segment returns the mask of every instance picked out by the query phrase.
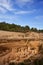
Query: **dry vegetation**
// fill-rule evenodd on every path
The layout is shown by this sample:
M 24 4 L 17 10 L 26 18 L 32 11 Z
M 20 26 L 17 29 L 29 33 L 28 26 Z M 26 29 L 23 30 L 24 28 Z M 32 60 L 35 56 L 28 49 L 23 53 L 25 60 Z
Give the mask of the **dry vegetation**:
M 19 65 L 23 65 L 24 62 L 24 65 L 26 65 L 34 65 L 30 63 L 30 64 L 28 63 L 30 62 L 34 62 L 36 59 L 41 58 L 39 57 L 43 58 L 43 53 L 42 55 L 43 51 L 43 33 L 42 33 L 28 32 L 24 34 L 25 33 L 14 32 L 0 31 L 0 65 L 10 65 L 14 65 L 15 62 L 15 65 L 17 65 L 19 63 L 21 64 Z M 11 63 L 12 63 L 13 64 L 11 64 Z M 27 63 L 28 64 L 26 64 L 26 63 Z M 37 65 L 37 64 L 36 63 L 36 65 Z M 40 63 L 40 65 L 41 65 L 41 64 Z M 42 63 L 42 65 L 43 65 L 43 64 Z M 34 61 L 33 61 L 33 60 L 34 60 Z

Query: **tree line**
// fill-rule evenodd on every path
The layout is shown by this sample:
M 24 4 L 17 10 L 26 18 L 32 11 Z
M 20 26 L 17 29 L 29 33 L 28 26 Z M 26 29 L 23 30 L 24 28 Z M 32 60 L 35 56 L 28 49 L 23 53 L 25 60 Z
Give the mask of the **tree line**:
M 43 30 L 39 30 L 36 28 L 30 28 L 27 24 L 26 26 L 22 26 L 14 24 L 10 24 L 5 22 L 0 22 L 0 30 L 8 31 L 19 32 L 27 32 L 31 31 L 38 32 L 43 32 Z

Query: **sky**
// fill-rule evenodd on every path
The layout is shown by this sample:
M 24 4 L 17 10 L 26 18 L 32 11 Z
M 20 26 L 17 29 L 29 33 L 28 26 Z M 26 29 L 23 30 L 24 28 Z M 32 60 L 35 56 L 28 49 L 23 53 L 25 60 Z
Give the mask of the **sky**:
M 22 26 L 28 25 L 28 26 L 37 28 L 38 29 L 43 29 L 43 0 L 0 0 L 0 22 L 4 22 L 4 21 L 8 23 L 13 23 L 18 25 L 18 24 Z

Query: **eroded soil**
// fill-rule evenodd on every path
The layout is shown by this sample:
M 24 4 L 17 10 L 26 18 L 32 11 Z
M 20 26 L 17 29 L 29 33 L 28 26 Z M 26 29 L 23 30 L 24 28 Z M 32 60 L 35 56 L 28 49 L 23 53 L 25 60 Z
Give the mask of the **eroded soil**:
M 6 65 L 6 62 L 8 64 L 8 63 L 15 62 L 15 63 L 23 62 L 25 60 L 32 58 L 33 57 L 37 58 L 38 56 L 40 56 L 39 52 L 40 54 L 39 47 L 42 44 L 43 47 L 43 40 L 40 40 L 43 39 L 43 37 L 42 34 L 38 34 L 38 33 L 32 33 L 31 34 L 30 33 L 29 34 L 27 33 L 24 35 L 24 33 L 21 34 L 20 32 L 19 34 L 16 34 L 16 36 L 15 35 L 14 33 L 12 33 L 13 34 L 13 36 L 11 35 L 11 33 L 10 33 L 11 37 L 7 34 L 8 35 L 4 34 L 0 37 L 0 65 L 2 64 L 2 65 L 4 64 L 4 65 Z M 16 37 L 16 36 L 18 36 Z M 9 39 L 11 39 L 9 40 Z M 12 40 L 14 40 L 12 41 Z M 2 34 L 2 33 L 1 33 Z M 23 35 L 24 35 L 24 36 Z M 3 36 L 4 36 L 4 37 Z M 3 40 L 3 41 L 2 40 Z M 6 40 L 7 40 L 7 41 Z M 1 41 L 2 41 L 2 42 Z M 5 42 L 6 41 L 6 42 Z M 39 54 L 39 55 L 38 54 Z

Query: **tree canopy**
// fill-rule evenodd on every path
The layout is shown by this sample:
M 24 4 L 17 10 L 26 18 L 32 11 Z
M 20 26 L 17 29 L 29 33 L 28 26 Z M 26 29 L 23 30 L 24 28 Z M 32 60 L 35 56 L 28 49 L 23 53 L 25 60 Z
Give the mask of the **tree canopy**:
M 11 24 L 4 22 L 0 22 L 0 30 L 8 31 L 19 32 L 27 32 L 31 31 L 38 32 L 43 32 L 43 30 L 37 30 L 37 28 L 33 28 L 29 29 L 31 28 L 27 25 L 25 26 L 15 25 L 17 24 Z

